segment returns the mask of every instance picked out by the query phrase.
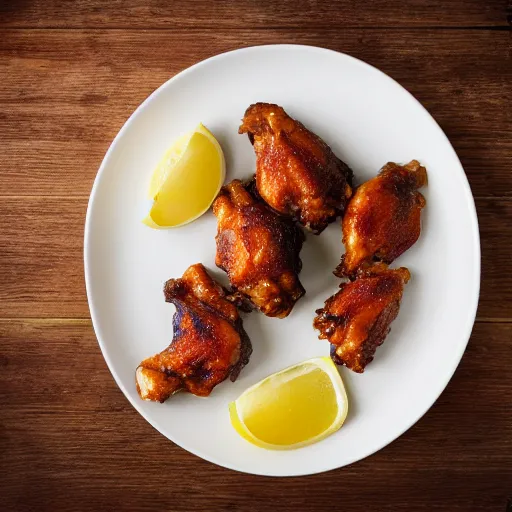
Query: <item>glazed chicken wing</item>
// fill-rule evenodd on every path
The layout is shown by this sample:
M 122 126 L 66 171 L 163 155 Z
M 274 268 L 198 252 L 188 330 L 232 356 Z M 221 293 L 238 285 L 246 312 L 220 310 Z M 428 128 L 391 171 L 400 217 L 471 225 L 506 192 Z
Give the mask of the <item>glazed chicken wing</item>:
M 136 370 L 136 383 L 139 394 L 143 399 L 163 402 L 176 392 L 182 389 L 199 396 L 208 396 L 214 387 L 228 377 L 234 381 L 243 367 L 247 364 L 252 350 L 250 341 L 243 327 L 236 306 L 227 300 L 223 288 L 212 279 L 201 263 L 188 268 L 180 279 L 171 279 L 165 283 L 164 292 L 166 301 L 174 304 L 176 308 L 173 320 L 174 333 L 172 342 L 164 351 L 143 361 Z
M 319 338 L 328 340 L 331 344 L 331 357 L 336 364 L 341 364 L 358 373 L 362 373 L 368 363 L 372 361 L 377 347 L 382 344 L 390 329 L 390 325 L 398 313 L 404 286 L 411 276 L 407 268 L 392 270 L 381 262 L 366 270 L 360 271 L 356 280 L 348 283 L 341 284 L 339 291 L 325 302 L 324 308 L 317 310 L 317 315 L 314 320 L 314 327 L 320 331 Z
M 342 223 L 343 231 L 343 241 L 347 250 L 335 272 L 339 276 L 353 277 L 358 269 L 366 266 L 375 260 L 389 264 L 414 244 L 420 235 L 420 222 L 421 210 L 426 204 L 423 195 L 416 190 L 427 184 L 427 170 L 414 160 L 404 166 L 389 162 L 382 168 L 378 176 L 365 183 L 358 188 L 348 204 Z
M 269 208 L 249 191 L 250 185 L 246 187 L 238 180 L 234 180 L 222 189 L 213 206 L 213 211 L 218 220 L 216 264 L 226 272 L 233 288 L 267 316 L 283 318 L 289 314 L 295 303 L 305 292 L 298 277 L 302 265 L 299 255 L 304 239 L 302 231 L 291 221 L 281 217 Z
M 256 154 L 256 171 L 257 189 L 263 200 L 279 213 L 287 215 L 298 221 L 309 229 L 318 234 L 332 221 L 343 212 L 347 201 L 351 194 L 352 172 L 346 164 L 336 157 L 328 145 L 319 137 L 308 130 L 299 122 L 293 119 L 278 105 L 263 103 L 257 103 L 247 108 L 238 133 L 248 133 Z

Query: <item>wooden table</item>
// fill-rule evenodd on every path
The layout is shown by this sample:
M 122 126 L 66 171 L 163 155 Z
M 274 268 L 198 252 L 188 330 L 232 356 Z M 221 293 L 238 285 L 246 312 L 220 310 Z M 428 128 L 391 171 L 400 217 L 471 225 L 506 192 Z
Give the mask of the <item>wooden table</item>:
M 236 1 L 88 0 L 73 3 L 62 0 L 4 0 L 0 5 L 0 339 L 0 510 L 86 510 L 281 511 L 504 511 L 512 492 L 512 273 L 509 266 L 512 238 L 512 53 L 511 12 L 504 0 L 386 1 L 240 0 Z M 471 340 L 457 372 L 438 402 L 412 429 L 382 451 L 351 466 L 312 477 L 276 479 L 241 474 L 207 463 L 169 442 L 136 413 L 115 384 L 102 357 L 91 324 L 85 293 L 82 259 L 84 217 L 94 176 L 109 144 L 128 116 L 155 88 L 176 73 L 205 58 L 227 50 L 265 43 L 296 43 L 322 46 L 350 54 L 378 67 L 410 90 L 430 111 L 450 138 L 462 161 L 476 199 L 482 243 L 482 286 L 478 315 Z

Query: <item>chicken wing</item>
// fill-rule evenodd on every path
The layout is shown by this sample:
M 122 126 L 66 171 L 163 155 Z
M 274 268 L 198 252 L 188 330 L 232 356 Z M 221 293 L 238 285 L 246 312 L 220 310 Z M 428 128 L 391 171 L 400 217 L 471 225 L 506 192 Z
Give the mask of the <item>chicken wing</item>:
M 427 184 L 427 170 L 414 160 L 404 166 L 390 162 L 381 169 L 378 176 L 358 187 L 348 205 L 342 222 L 343 236 L 346 252 L 334 273 L 339 276 L 353 277 L 358 269 L 368 265 L 374 260 L 389 264 L 414 244 L 420 235 L 421 226 L 420 222 L 421 212 L 426 203 L 422 194 L 416 190 Z
M 249 300 L 251 304 L 268 316 L 283 318 L 290 313 L 295 303 L 305 292 L 298 277 L 302 264 L 299 255 L 304 239 L 304 234 L 293 222 L 280 216 L 270 209 L 250 191 L 251 185 L 245 186 L 238 180 L 234 180 L 222 189 L 213 206 L 213 211 L 218 220 L 216 264 L 227 273 L 233 289 Z
M 248 362 L 252 349 L 250 341 L 242 325 L 236 306 L 227 300 L 223 288 L 212 279 L 202 264 L 195 264 L 188 268 L 180 279 L 171 279 L 167 281 L 164 288 L 165 300 L 174 304 L 176 308 L 173 320 L 174 333 L 172 342 L 164 351 L 143 361 L 136 370 L 136 383 L 138 392 L 142 399 L 163 402 L 176 392 L 183 389 L 199 396 L 208 396 L 214 387 L 229 376 L 232 381 L 236 379 L 241 370 Z
M 263 103 L 257 103 L 250 106 L 245 113 L 239 133 L 247 133 L 256 153 L 256 172 L 257 188 L 263 200 L 279 213 L 287 215 L 296 220 L 312 231 L 318 234 L 332 221 L 343 213 L 346 203 L 352 192 L 352 172 L 346 164 L 336 157 L 328 145 L 319 137 L 308 130 L 299 122 L 293 119 L 278 105 Z
M 325 301 L 324 308 L 317 310 L 313 326 L 320 331 L 319 338 L 328 340 L 331 344 L 331 357 L 336 364 L 341 364 L 358 373 L 362 373 L 368 363 L 372 362 L 377 347 L 381 345 L 390 330 L 389 326 L 398 314 L 404 286 L 411 276 L 407 268 L 392 270 L 382 263 L 377 263 L 373 267 L 360 271 L 356 281 L 341 284 L 338 292 Z

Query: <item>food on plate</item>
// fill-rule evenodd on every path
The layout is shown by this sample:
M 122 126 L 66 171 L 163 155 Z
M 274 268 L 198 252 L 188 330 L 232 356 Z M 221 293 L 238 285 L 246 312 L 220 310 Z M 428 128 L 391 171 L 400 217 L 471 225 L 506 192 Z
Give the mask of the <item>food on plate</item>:
M 244 439 L 260 447 L 277 450 L 298 448 L 321 440 L 339 429 L 345 421 L 348 410 L 348 401 L 343 382 L 336 367 L 328 357 L 321 357 L 300 363 L 272 375 L 246 390 L 238 399 L 229 405 L 230 418 L 233 426 Z
M 181 278 L 167 281 L 164 288 L 165 300 L 174 304 L 176 308 L 173 320 L 173 339 L 169 347 L 160 353 L 142 361 L 136 371 L 136 383 L 138 392 L 142 399 L 163 402 L 180 389 L 199 396 L 208 396 L 216 385 L 229 377 L 233 382 L 248 362 L 252 351 L 250 340 L 244 329 L 236 307 L 226 299 L 226 294 L 223 288 L 213 280 L 202 264 L 196 264 L 189 267 Z
M 377 263 L 371 267 L 359 271 L 355 281 L 341 284 L 338 292 L 325 301 L 324 307 L 317 310 L 313 325 L 320 331 L 319 338 L 328 340 L 331 344 L 331 357 L 336 364 L 344 365 L 358 373 L 362 373 L 367 365 L 372 361 L 377 347 L 382 344 L 390 329 L 390 325 L 398 314 L 404 286 L 411 277 L 408 268 L 389 269 L 385 263 Z
M 403 166 L 393 163 L 386 164 L 375 178 L 361 185 L 353 195 L 352 172 L 321 139 L 291 117 L 277 104 L 257 103 L 247 109 L 239 133 L 248 133 L 257 157 L 255 178 L 245 183 L 236 179 L 221 188 L 225 175 L 225 162 L 221 147 L 211 133 L 201 124 L 193 132 L 182 137 L 170 148 L 153 174 L 148 195 L 155 201 L 145 224 L 158 228 L 178 226 L 189 222 L 206 211 L 213 202 L 213 212 L 217 219 L 216 265 L 227 273 L 231 286 L 229 292 L 213 280 L 201 263 L 190 266 L 181 278 L 168 280 L 164 288 L 165 300 L 175 305 L 173 341 L 165 350 L 143 361 L 136 370 L 136 384 L 139 395 L 146 400 L 163 402 L 177 391 L 184 390 L 199 396 L 208 396 L 216 385 L 228 378 L 234 381 L 249 360 L 253 349 L 237 309 L 256 308 L 268 316 L 282 318 L 288 316 L 305 291 L 299 279 L 302 263 L 299 255 L 306 237 L 296 221 L 318 234 L 339 215 L 344 215 L 342 223 L 346 253 L 334 274 L 351 279 L 316 312 L 314 327 L 320 331 L 319 338 L 331 342 L 331 357 L 313 359 L 276 373 L 250 388 L 229 406 L 232 424 L 241 436 L 256 445 L 271 449 L 291 449 L 318 441 L 341 427 L 347 415 L 348 403 L 343 383 L 334 363 L 341 364 L 360 374 L 373 359 L 377 347 L 383 343 L 399 310 L 404 287 L 411 276 L 407 268 L 389 269 L 387 265 L 414 244 L 420 233 L 420 215 L 426 201 L 418 189 L 427 184 L 427 170 L 415 160 Z
M 291 217 L 318 234 L 331 222 L 344 211 L 346 204 L 352 193 L 352 172 L 346 164 L 336 157 L 328 145 L 319 137 L 304 127 L 300 122 L 293 119 L 278 105 L 265 103 L 257 103 L 250 106 L 245 113 L 239 133 L 247 133 L 256 153 L 256 180 L 258 192 L 266 203 L 280 213 Z
M 175 143 L 166 153 L 153 173 L 148 194 L 154 201 L 149 214 L 142 222 L 153 228 L 162 229 L 181 226 L 194 220 L 206 212 L 218 193 L 225 179 L 225 160 L 221 146 L 210 131 L 200 123 L 194 131 L 178 139 Z
M 251 192 L 251 183 L 245 186 L 240 180 L 235 180 L 223 187 L 213 206 L 213 211 L 218 220 L 216 264 L 227 273 L 233 289 L 251 304 L 268 316 L 283 318 L 290 313 L 296 301 L 304 295 L 305 291 L 298 277 L 302 264 L 299 254 L 304 240 L 304 235 L 300 228 L 290 220 L 282 217 L 272 210 Z
M 426 203 L 425 198 L 417 190 L 427 184 L 427 173 L 425 167 L 421 166 L 418 161 L 414 160 L 403 166 L 390 162 L 383 167 L 377 176 L 358 187 L 347 206 L 342 222 L 343 236 L 346 252 L 335 272 L 338 276 L 354 277 L 358 269 L 369 265 L 376 260 L 389 264 L 413 245 L 419 237 L 421 229 L 421 212 Z

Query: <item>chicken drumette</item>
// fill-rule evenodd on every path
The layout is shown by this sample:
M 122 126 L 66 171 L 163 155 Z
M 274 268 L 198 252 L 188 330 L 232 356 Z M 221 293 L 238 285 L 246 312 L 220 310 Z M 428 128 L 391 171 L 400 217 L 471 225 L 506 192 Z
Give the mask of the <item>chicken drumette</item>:
M 183 389 L 199 396 L 208 396 L 214 387 L 228 377 L 234 381 L 243 367 L 248 363 L 252 349 L 250 341 L 242 325 L 236 306 L 227 300 L 224 289 L 212 279 L 202 264 L 195 264 L 188 268 L 180 279 L 171 279 L 167 281 L 164 288 L 165 300 L 174 304 L 176 308 L 173 320 L 174 333 L 172 342 L 164 351 L 143 361 L 136 370 L 136 383 L 139 394 L 143 399 L 163 402 L 176 392 Z
M 427 170 L 414 160 L 404 166 L 393 163 L 386 164 L 377 176 L 357 188 L 348 205 L 342 222 L 343 236 L 346 252 L 335 272 L 338 276 L 353 277 L 359 268 L 363 268 L 375 261 L 381 261 L 389 264 L 414 244 L 420 235 L 421 226 L 420 222 L 421 212 L 426 203 L 424 197 L 416 190 L 427 184 Z
M 320 331 L 319 338 L 328 340 L 331 344 L 331 357 L 336 364 L 341 364 L 358 373 L 362 373 L 366 365 L 372 361 L 377 347 L 382 344 L 390 329 L 390 325 L 398 314 L 404 286 L 411 276 L 407 268 L 392 270 L 382 263 L 378 263 L 368 269 L 359 271 L 356 281 L 341 284 L 339 291 L 325 302 L 324 308 L 317 310 L 317 315 L 314 320 L 314 327 Z
M 256 192 L 251 193 L 252 185 L 244 186 L 240 180 L 234 180 L 222 189 L 213 206 L 213 211 L 218 220 L 216 264 L 227 273 L 233 289 L 247 299 L 267 316 L 283 318 L 289 314 L 295 303 L 305 292 L 298 277 L 302 264 L 299 255 L 304 239 L 303 233 L 293 222 L 278 215 L 256 197 Z
M 247 133 L 256 153 L 256 179 L 258 191 L 264 201 L 277 211 L 297 220 L 307 228 L 318 234 L 332 221 L 343 213 L 346 203 L 352 192 L 352 172 L 346 164 L 336 157 L 328 145 L 319 137 L 305 128 L 301 123 L 293 119 L 278 105 L 263 103 L 257 103 L 247 108 L 238 133 Z

